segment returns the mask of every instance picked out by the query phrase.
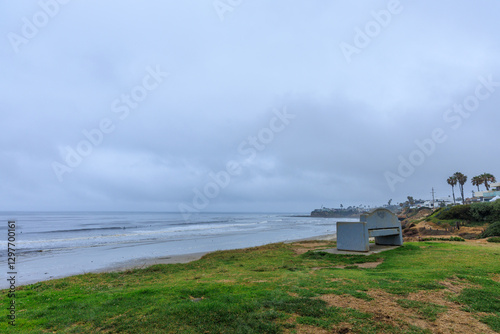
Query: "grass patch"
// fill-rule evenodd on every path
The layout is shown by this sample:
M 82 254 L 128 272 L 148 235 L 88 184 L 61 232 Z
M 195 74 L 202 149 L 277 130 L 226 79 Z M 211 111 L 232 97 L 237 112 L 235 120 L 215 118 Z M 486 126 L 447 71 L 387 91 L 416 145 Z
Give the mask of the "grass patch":
M 306 259 L 319 260 L 324 260 L 328 262 L 333 265 L 351 265 L 370 262 L 376 262 L 379 257 L 376 253 L 369 256 L 361 255 L 345 255 L 333 254 L 321 251 L 308 251 L 301 256 Z
M 436 321 L 439 314 L 444 312 L 448 309 L 444 306 L 438 305 L 433 303 L 417 301 L 405 299 L 399 299 L 397 302 L 401 307 L 414 310 L 420 315 L 426 319 L 430 321 Z
M 311 251 L 297 256 L 294 244 L 276 244 L 248 249 L 210 253 L 198 261 L 185 264 L 161 265 L 118 273 L 87 274 L 18 287 L 16 294 L 17 317 L 16 328 L 10 327 L 6 321 L 0 322 L 0 333 L 25 333 L 89 333 L 93 332 L 128 333 L 280 333 L 307 325 L 339 333 L 347 323 L 352 333 L 430 333 L 424 329 L 379 317 L 376 310 L 364 313 L 349 307 L 343 308 L 329 305 L 318 297 L 332 294 L 353 296 L 362 303 L 374 302 L 369 292 L 373 290 L 382 290 L 394 295 L 407 310 L 431 322 L 444 310 L 439 305 L 430 303 L 416 303 L 406 298 L 408 294 L 423 290 L 431 292 L 446 288 L 440 283 L 453 278 L 472 283 L 474 287 L 464 289 L 455 301 L 462 304 L 466 312 L 481 312 L 480 319 L 492 328 L 498 328 L 500 309 L 500 286 L 494 279 L 500 272 L 500 246 L 494 243 L 482 245 L 455 243 L 415 242 L 376 255 L 339 255 Z M 356 264 L 384 261 L 375 268 L 357 268 Z M 7 291 L 3 290 L 0 295 L 4 306 L 8 303 Z
M 456 300 L 464 305 L 464 310 L 469 311 L 500 313 L 500 288 L 497 286 L 491 286 L 480 289 L 474 288 L 468 288 L 463 290 Z
M 500 333 L 500 314 L 495 314 L 497 315 L 492 315 L 481 317 L 481 321 L 486 324 L 493 330 Z

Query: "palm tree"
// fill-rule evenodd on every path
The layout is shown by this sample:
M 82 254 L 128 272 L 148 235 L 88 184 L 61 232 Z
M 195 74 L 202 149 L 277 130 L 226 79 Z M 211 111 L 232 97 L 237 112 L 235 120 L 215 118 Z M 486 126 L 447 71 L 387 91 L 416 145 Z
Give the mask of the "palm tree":
M 454 203 L 455 205 L 456 203 L 454 192 L 454 187 L 457 183 L 457 178 L 454 176 L 452 176 L 447 179 L 447 183 L 452 186 L 452 191 Z
M 489 191 L 490 186 L 489 186 L 488 182 L 492 183 L 496 182 L 496 179 L 492 174 L 488 173 L 484 173 L 479 176 L 481 177 L 483 181 L 487 191 Z
M 479 186 L 484 183 L 484 180 L 481 175 L 477 176 L 474 176 L 471 180 L 471 182 L 473 186 L 477 186 L 478 190 L 479 191 L 480 191 Z
M 456 177 L 457 181 L 458 181 L 461 194 L 462 198 L 462 204 L 466 203 L 465 202 L 464 192 L 463 187 L 467 180 L 467 176 L 460 172 L 457 172 L 452 176 Z

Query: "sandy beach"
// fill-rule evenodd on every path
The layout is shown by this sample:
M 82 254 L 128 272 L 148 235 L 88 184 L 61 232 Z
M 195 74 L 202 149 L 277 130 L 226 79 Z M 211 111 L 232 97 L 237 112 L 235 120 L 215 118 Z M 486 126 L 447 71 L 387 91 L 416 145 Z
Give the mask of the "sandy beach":
M 4 220 L 16 219 L 16 282 L 18 286 L 83 274 L 126 270 L 134 268 L 143 268 L 156 264 L 184 263 L 196 260 L 209 252 L 247 248 L 282 242 L 289 242 L 306 239 L 335 238 L 337 219 L 305 217 L 293 217 L 287 214 L 210 213 L 194 216 L 188 221 L 184 221 L 178 213 L 141 213 L 18 213 L 14 215 L 4 215 Z M 7 258 L 0 256 L 0 265 L 6 266 Z M 8 288 L 8 281 L 0 282 L 0 289 Z
M 114 272 L 119 272 L 134 269 L 143 269 L 153 265 L 160 264 L 168 264 L 187 263 L 201 259 L 203 256 L 213 252 L 199 252 L 197 253 L 185 254 L 143 259 L 138 259 L 127 261 L 113 265 L 109 267 L 98 270 L 93 272 L 97 273 Z M 291 243 L 303 241 L 315 240 L 336 241 L 337 234 L 327 234 L 329 235 L 324 235 L 306 238 L 283 241 L 285 243 Z

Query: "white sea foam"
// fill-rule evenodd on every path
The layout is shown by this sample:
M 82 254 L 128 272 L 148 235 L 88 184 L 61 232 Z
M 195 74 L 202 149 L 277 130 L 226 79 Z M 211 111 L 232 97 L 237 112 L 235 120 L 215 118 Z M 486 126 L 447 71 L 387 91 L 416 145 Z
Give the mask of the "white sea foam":
M 275 214 L 206 214 L 194 215 L 190 221 L 183 221 L 179 213 L 65 213 L 0 213 L 0 220 L 6 222 L 0 226 L 0 232 L 6 230 L 7 220 L 16 220 L 16 267 L 20 284 L 26 284 L 55 277 L 60 277 L 100 270 L 110 267 L 119 262 L 149 258 L 256 246 L 269 243 L 335 233 L 336 229 L 336 219 L 325 219 L 297 217 Z M 0 252 L 0 267 L 7 268 L 6 252 Z M 7 240 L 0 240 L 0 248 L 7 249 Z M 0 289 L 7 285 L 1 281 Z

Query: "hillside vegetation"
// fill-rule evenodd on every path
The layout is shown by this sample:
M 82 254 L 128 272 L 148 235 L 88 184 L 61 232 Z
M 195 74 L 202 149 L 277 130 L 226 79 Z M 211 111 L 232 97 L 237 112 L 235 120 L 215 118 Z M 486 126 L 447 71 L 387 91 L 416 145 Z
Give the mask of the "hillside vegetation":
M 460 205 L 441 208 L 434 211 L 426 208 L 414 209 L 406 209 L 399 217 L 403 219 L 402 223 L 404 234 L 406 240 L 421 240 L 430 236 L 451 237 L 459 237 L 467 239 L 471 239 L 484 238 L 494 236 L 499 236 L 498 231 L 495 227 L 497 223 L 500 224 L 500 201 L 490 202 L 476 203 L 468 205 Z
M 431 217 L 440 220 L 460 220 L 469 223 L 491 223 L 500 221 L 500 201 L 496 201 L 494 202 L 489 202 L 475 203 L 467 205 L 459 205 L 450 207 L 440 208 L 433 213 Z

